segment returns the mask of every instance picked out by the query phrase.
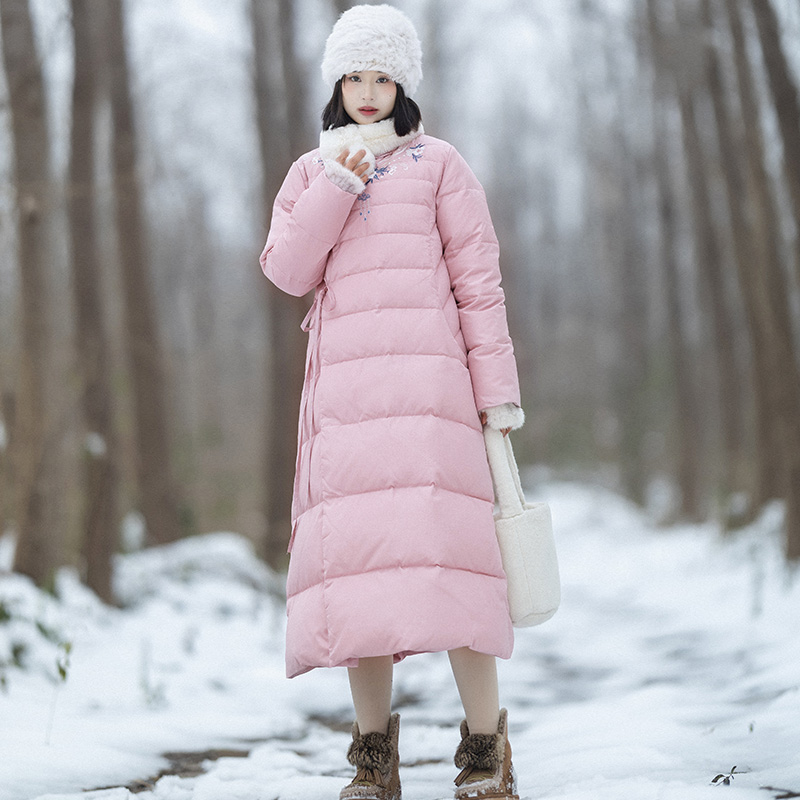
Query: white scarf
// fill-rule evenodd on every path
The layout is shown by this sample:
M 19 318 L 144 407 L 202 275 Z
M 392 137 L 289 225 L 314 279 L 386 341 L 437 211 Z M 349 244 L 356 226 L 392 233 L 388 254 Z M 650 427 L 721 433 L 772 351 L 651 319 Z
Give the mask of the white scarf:
M 422 125 L 405 136 L 398 136 L 394 127 L 394 119 L 390 117 L 375 123 L 361 125 L 354 123 L 320 132 L 320 153 L 323 159 L 336 159 L 344 149 L 348 149 L 352 154 L 360 149 L 364 149 L 375 157 L 391 151 L 403 144 L 412 140 L 424 133 Z
M 394 119 L 390 117 L 375 123 L 361 125 L 354 123 L 332 129 L 322 131 L 320 135 L 320 154 L 326 166 L 326 170 L 331 178 L 349 191 L 357 193 L 364 189 L 358 178 L 335 161 L 343 151 L 347 150 L 349 154 L 354 154 L 362 149 L 366 151 L 365 159 L 369 164 L 368 177 L 374 173 L 376 157 L 389 152 L 406 143 L 412 141 L 424 133 L 422 124 L 415 130 L 404 136 L 398 136 L 394 127 Z

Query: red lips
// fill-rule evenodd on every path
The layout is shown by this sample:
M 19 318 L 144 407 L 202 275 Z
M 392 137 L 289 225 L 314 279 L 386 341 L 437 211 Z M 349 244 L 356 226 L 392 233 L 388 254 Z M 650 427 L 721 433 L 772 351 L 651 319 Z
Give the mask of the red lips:
M 373 107 L 362 107 L 357 110 L 364 115 L 371 115 L 377 113 L 378 109 Z

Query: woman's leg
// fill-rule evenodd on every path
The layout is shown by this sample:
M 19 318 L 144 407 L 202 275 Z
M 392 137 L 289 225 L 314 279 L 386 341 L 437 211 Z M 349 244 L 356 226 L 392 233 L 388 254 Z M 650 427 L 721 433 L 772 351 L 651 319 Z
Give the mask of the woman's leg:
M 464 710 L 470 734 L 496 734 L 498 730 L 499 712 L 499 700 L 498 683 L 495 657 L 463 647 L 448 652 L 452 669 Z
M 386 735 L 391 714 L 391 702 L 393 667 L 393 656 L 360 658 L 358 667 L 348 669 L 349 680 L 359 731 L 362 736 L 375 731 Z

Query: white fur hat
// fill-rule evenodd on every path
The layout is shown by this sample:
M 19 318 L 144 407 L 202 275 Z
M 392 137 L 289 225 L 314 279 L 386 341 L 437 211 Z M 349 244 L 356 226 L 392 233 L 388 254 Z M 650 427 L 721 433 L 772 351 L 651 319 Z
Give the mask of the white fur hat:
M 353 72 L 372 70 L 386 73 L 397 83 L 401 84 L 407 96 L 411 97 L 416 92 L 422 77 L 422 55 L 420 42 L 414 26 L 405 14 L 390 5 L 355 5 L 340 16 L 326 42 L 324 57 L 321 67 L 323 78 L 331 89 L 343 75 Z

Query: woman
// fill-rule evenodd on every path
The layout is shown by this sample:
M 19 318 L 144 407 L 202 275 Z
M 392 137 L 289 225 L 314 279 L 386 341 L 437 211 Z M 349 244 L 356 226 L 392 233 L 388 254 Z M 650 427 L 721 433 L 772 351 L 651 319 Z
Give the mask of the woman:
M 358 771 L 340 798 L 400 799 L 397 747 L 399 716 L 391 713 L 392 666 L 409 654 L 447 650 L 466 715 L 457 756 L 456 798 L 517 798 L 506 733 L 506 714 L 499 707 L 495 657 L 509 658 L 514 647 L 504 576 L 494 531 L 492 487 L 482 435 L 482 423 L 507 432 L 523 423 L 516 367 L 508 331 L 498 263 L 498 248 L 483 189 L 453 146 L 424 134 L 419 108 L 411 99 L 421 79 L 421 49 L 413 25 L 400 11 L 385 5 L 354 7 L 340 17 L 327 41 L 321 72 L 334 93 L 324 113 L 320 147 L 294 162 L 276 199 L 269 235 L 260 261 L 265 274 L 281 289 L 297 297 L 315 288 L 315 299 L 303 326 L 310 333 L 299 430 L 287 588 L 287 673 L 290 678 L 319 666 L 347 666 L 356 715 L 348 758 Z

